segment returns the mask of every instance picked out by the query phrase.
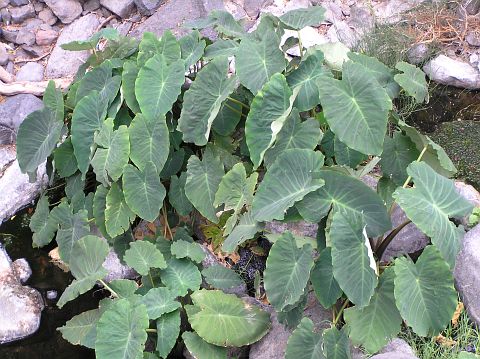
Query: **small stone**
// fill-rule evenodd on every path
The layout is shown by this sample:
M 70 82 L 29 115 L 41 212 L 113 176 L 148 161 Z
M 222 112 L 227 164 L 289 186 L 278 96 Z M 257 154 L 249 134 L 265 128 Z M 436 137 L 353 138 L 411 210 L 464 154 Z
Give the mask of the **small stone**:
M 244 0 L 244 8 L 249 17 L 253 18 L 257 18 L 262 8 L 269 5 L 273 4 L 273 0 Z
M 100 3 L 99 0 L 89 0 L 84 3 L 83 8 L 84 12 L 88 13 L 96 10 L 100 7 Z
M 125 18 L 129 16 L 133 11 L 135 7 L 135 3 L 134 0 L 100 0 L 100 4 L 108 9 L 121 18 Z
M 36 45 L 22 45 L 21 47 L 29 56 L 34 57 L 38 57 L 43 55 L 47 51 L 44 47 Z
M 46 296 L 48 300 L 55 300 L 58 296 L 58 292 L 55 290 L 49 290 L 46 292 Z
M 22 258 L 15 260 L 12 265 L 12 268 L 20 282 L 22 283 L 26 283 L 32 274 L 32 271 L 26 259 Z
M 44 22 L 49 25 L 54 25 L 57 21 L 58 20 L 56 16 L 54 14 L 51 9 L 47 7 L 38 13 L 38 18 L 40 19 Z
M 138 278 L 138 274 L 135 270 L 128 266 L 121 263 L 117 253 L 113 249 L 112 248 L 104 261 L 103 266 L 108 272 L 104 279 L 104 281 L 108 283 L 113 280 L 120 279 L 134 279 Z
M 10 57 L 7 51 L 7 50 L 3 44 L 0 44 L 0 66 L 5 66 L 8 62 L 10 59 Z
M 470 32 L 466 35 L 465 39 L 467 43 L 473 46 L 480 46 L 480 33 Z
M 83 11 L 82 6 L 78 1 L 72 0 L 45 0 L 46 4 L 61 21 L 65 24 L 69 24 L 79 17 Z
M 399 353 L 408 354 L 406 355 L 414 356 L 415 354 L 413 350 L 408 344 L 405 340 L 397 338 L 396 338 L 394 339 L 393 339 L 384 347 L 382 349 L 379 353 L 380 354 L 393 353 L 391 352 Z
M 16 7 L 21 6 L 28 5 L 29 3 L 29 1 L 27 0 L 9 0 L 10 4 L 11 5 Z
M 51 44 L 57 39 L 58 35 L 57 31 L 53 30 L 39 30 L 36 34 L 36 42 L 37 44 L 42 46 Z
M 19 81 L 31 81 L 33 82 L 42 81 L 44 76 L 44 67 L 40 64 L 36 62 L 28 62 L 23 66 L 21 67 L 16 76 L 16 80 Z
M 375 21 L 372 12 L 368 8 L 358 5 L 354 6 L 350 8 L 350 12 L 351 10 L 349 21 L 348 20 L 349 25 L 355 29 L 358 33 L 363 35 L 367 32 L 371 31 L 375 25 Z
M 318 229 L 318 224 L 304 221 L 290 222 L 285 223 L 276 221 L 272 221 L 266 223 L 265 229 L 269 232 L 273 234 L 281 234 L 289 230 L 293 235 L 305 237 L 316 238 Z
M 34 2 L 34 7 L 35 11 L 37 14 L 45 8 L 45 5 L 44 4 L 40 2 L 36 2 L 35 4 Z
M 144 15 L 153 15 L 153 14 L 160 6 L 166 2 L 166 0 L 134 0 L 135 3 L 140 13 Z
M 2 31 L 2 35 L 6 42 L 12 43 L 16 43 L 17 36 L 19 32 L 18 30 L 14 29 L 10 30 L 4 29 Z
M 35 12 L 34 6 L 31 4 L 29 4 L 24 6 L 13 8 L 10 11 L 13 24 L 14 23 L 18 24 L 24 22 L 26 19 L 35 17 L 36 13 Z
M 419 43 L 412 46 L 407 52 L 407 58 L 408 62 L 414 65 L 418 65 L 426 61 L 428 58 L 430 54 L 430 50 L 428 46 L 427 45 L 423 43 Z
M 26 27 L 22 27 L 16 36 L 15 43 L 21 45 L 25 44 L 26 45 L 33 45 L 35 42 L 35 32 L 31 30 Z

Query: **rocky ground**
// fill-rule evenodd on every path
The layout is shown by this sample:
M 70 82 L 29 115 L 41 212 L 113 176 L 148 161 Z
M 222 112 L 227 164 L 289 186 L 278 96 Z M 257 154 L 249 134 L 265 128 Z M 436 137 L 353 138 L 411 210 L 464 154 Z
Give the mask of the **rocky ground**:
M 340 41 L 354 49 L 361 47 L 363 39 L 375 29 L 390 24 L 399 24 L 399 20 L 414 19 L 404 14 L 426 2 L 421 0 L 380 0 L 376 1 L 350 0 L 84 0 L 0 0 L 1 33 L 0 42 L 0 194 L 8 192 L 9 196 L 0 196 L 0 224 L 22 208 L 30 204 L 46 184 L 45 167 L 39 169 L 36 183 L 29 183 L 26 175 L 21 174 L 15 159 L 15 133 L 24 117 L 43 105 L 37 95 L 41 95 L 48 79 L 61 79 L 67 85 L 87 56 L 86 52 L 66 52 L 59 45 L 75 40 L 85 40 L 103 27 L 116 27 L 121 34 L 139 37 L 147 30 L 160 35 L 168 28 L 177 35 L 187 31 L 182 26 L 186 21 L 206 16 L 213 9 L 227 9 L 238 19 L 242 19 L 247 28 L 254 26 L 261 12 L 281 13 L 294 8 L 321 4 L 327 9 L 325 21 L 317 27 L 307 27 L 300 32 L 305 46 Z M 441 52 L 430 60 L 432 51 L 430 38 L 423 38 L 408 51 L 408 61 L 422 66 L 430 78 L 440 83 L 470 89 L 480 89 L 480 34 L 476 26 L 480 21 L 477 7 L 464 10 L 451 25 L 460 32 L 449 43 L 434 50 Z M 0 246 L 0 308 L 10 306 L 25 315 L 25 323 L 20 321 L 12 324 L 12 317 L 5 317 L 0 310 L 0 343 L 20 339 L 37 330 L 43 304 L 33 289 L 21 285 L 28 277 L 28 265 L 21 261 L 12 263 L 5 251 Z M 455 272 L 456 283 L 472 319 L 480 325 L 480 277 L 476 274 L 480 265 L 480 226 L 467 233 Z M 278 322 L 272 309 L 273 328 L 267 336 L 250 349 L 250 359 L 283 358 L 287 338 L 291 332 Z M 386 254 L 385 258 L 422 249 L 429 240 L 412 224 L 403 229 L 398 238 Z M 373 358 L 379 359 L 416 358 L 413 352 L 404 341 L 396 339 Z M 322 309 L 312 295 L 306 312 L 317 324 L 331 319 L 331 313 Z M 480 194 L 472 187 L 457 181 L 457 190 L 476 205 L 480 207 Z M 112 267 L 109 279 L 132 274 L 127 268 L 119 267 L 118 257 L 106 259 Z M 293 230 L 302 235 L 312 235 L 312 227 L 297 223 Z M 415 28 L 431 30 L 431 36 L 445 33 L 445 29 L 438 30 L 419 22 Z M 397 207 L 393 212 L 393 223 L 400 223 L 405 214 Z M 270 229 L 284 231 L 284 225 L 271 224 Z M 235 294 L 246 295 L 246 288 L 238 288 Z M 376 178 L 368 178 L 369 185 L 376 187 Z M 354 358 L 362 358 L 363 354 L 356 352 Z M 445 16 L 437 11 L 436 16 Z M 217 259 L 209 257 L 212 263 Z

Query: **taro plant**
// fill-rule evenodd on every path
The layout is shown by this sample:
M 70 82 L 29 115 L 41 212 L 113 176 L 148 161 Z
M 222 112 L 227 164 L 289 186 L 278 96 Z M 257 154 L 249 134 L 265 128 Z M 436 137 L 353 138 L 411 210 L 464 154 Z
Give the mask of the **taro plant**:
M 55 237 L 61 257 L 76 278 L 57 301 L 60 307 L 100 283 L 111 293 L 96 309 L 77 315 L 59 329 L 66 340 L 95 349 L 98 358 L 139 358 L 150 336 L 145 358 L 166 357 L 180 338 L 195 358 L 227 358 L 226 347 L 245 346 L 258 340 L 269 330 L 269 314 L 241 298 L 221 291 L 242 283 L 237 273 L 220 265 L 200 270 L 205 253 L 192 237 L 191 220 L 198 216 L 222 229 L 221 251 L 230 253 L 264 235 L 272 242 L 263 278 L 266 295 L 282 322 L 295 329 L 288 342 L 286 358 L 349 358 L 351 342 L 374 353 L 399 333 L 403 322 L 423 337 L 437 333 L 446 327 L 458 303 L 451 272 L 465 231 L 452 220 L 468 216 L 473 207 L 457 193 L 450 178 L 457 171 L 442 148 L 398 117 L 394 100 L 402 92 L 419 102 L 428 101 L 427 84 L 422 70 L 401 61 L 392 70 L 377 60 L 331 44 L 304 49 L 299 38 L 286 36 L 306 26 L 319 24 L 325 11 L 320 7 L 291 11 L 280 17 L 264 14 L 255 31 L 248 33 L 226 12 L 212 12 L 208 18 L 191 23 L 193 31 L 178 40 L 168 31 L 160 38 L 146 32 L 140 42 L 105 29 L 88 40 L 63 45 L 68 50 L 93 50 L 65 95 L 50 84 L 44 96 L 45 108 L 28 115 L 18 131 L 17 155 L 21 169 L 34 177 L 37 167 L 47 160 L 55 177 L 65 181 L 65 196 L 58 205 L 50 204 L 46 194 L 41 197 L 31 221 L 35 246 L 46 246 Z M 417 258 L 403 255 L 390 259 L 384 254 L 398 233 L 412 222 L 432 240 Z M 275 235 L 265 231 L 265 222 L 302 220 L 318 224 L 318 238 L 300 237 L 287 232 Z M 302 316 L 311 287 L 322 306 L 333 309 L 334 316 L 330 330 L 316 331 L 316 323 Z M 138 280 L 105 281 L 104 260 L 111 249 L 140 275 Z M 163 233 L 134 241 L 131 228 L 141 219 L 152 222 L 160 217 Z M 408 219 L 393 229 L 390 214 L 399 205 Z M 202 38 L 198 30 L 212 26 L 221 36 L 214 42 Z M 361 180 L 371 172 L 382 175 L 373 190 Z M 298 48 L 300 57 L 288 57 L 291 48 Z

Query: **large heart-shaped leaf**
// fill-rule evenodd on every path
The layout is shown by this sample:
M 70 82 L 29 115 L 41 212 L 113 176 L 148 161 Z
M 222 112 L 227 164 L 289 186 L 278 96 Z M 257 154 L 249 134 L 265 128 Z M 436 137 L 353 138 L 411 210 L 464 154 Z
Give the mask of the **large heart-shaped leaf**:
M 161 357 L 166 358 L 174 346 L 180 332 L 181 317 L 180 316 L 180 310 L 175 310 L 175 311 L 168 313 L 163 314 L 156 322 L 157 332 L 160 335 L 157 335 L 157 343 L 156 350 L 160 355 Z
M 311 272 L 310 279 L 317 298 L 322 306 L 325 308 L 329 308 L 336 303 L 343 293 L 336 280 L 333 274 L 332 258 L 331 253 L 331 248 L 328 247 L 323 249 Z
M 135 82 L 138 75 L 139 69 L 135 61 L 128 60 L 124 62 L 122 74 L 122 91 L 125 98 L 125 102 L 132 112 L 136 114 L 140 112 L 140 108 L 137 100 L 135 94 Z
M 394 292 L 397 306 L 403 318 L 419 336 L 429 336 L 436 335 L 446 327 L 450 321 L 457 306 L 457 295 L 454 286 L 452 273 L 449 267 L 438 250 L 433 246 L 427 246 L 415 264 L 408 258 L 399 258 L 395 260 L 395 287 Z
M 394 283 L 395 273 L 393 267 L 389 267 L 384 271 L 380 277 L 378 286 L 367 307 L 361 308 L 354 307 L 344 310 L 344 318 L 350 329 L 349 336 L 353 343 L 357 345 L 361 345 L 370 352 L 377 352 L 399 333 L 402 323 L 402 319 L 396 305 L 394 295 Z
M 355 169 L 360 163 L 369 157 L 365 155 L 348 147 L 335 136 L 334 143 L 334 150 L 335 160 L 338 165 L 345 165 L 351 168 Z
M 216 215 L 214 204 L 215 195 L 224 173 L 223 166 L 219 158 L 215 156 L 212 150 L 207 148 L 204 152 L 201 162 L 198 157 L 193 154 L 189 159 L 187 167 L 187 178 L 185 186 L 185 194 L 189 200 L 202 215 L 212 222 L 217 223 L 218 219 Z
M 194 291 L 198 290 L 202 282 L 201 274 L 197 267 L 190 261 L 186 259 L 179 259 L 171 258 L 167 264 L 167 268 L 161 271 L 160 277 L 161 277 L 163 283 L 177 296 L 183 296 L 187 294 L 189 290 Z
M 113 238 L 123 233 L 129 229 L 131 222 L 135 219 L 135 215 L 125 202 L 124 194 L 120 186 L 117 182 L 113 182 L 106 198 L 105 217 L 105 222 L 106 230 L 110 237 Z
M 233 40 L 227 39 L 219 39 L 206 47 L 204 57 L 209 59 L 220 56 L 234 56 L 238 50 L 239 44 L 238 42 Z
M 313 266 L 312 247 L 308 244 L 300 248 L 297 247 L 295 239 L 290 232 L 285 232 L 274 244 L 271 249 L 267 258 L 264 280 L 265 289 L 269 302 L 277 311 L 281 311 L 288 307 L 297 303 L 304 293 L 309 278 L 310 272 Z
M 299 30 L 307 26 L 311 26 L 318 25 L 324 20 L 324 15 L 326 10 L 321 6 L 310 6 L 312 7 L 302 8 L 291 10 L 279 17 L 280 21 L 284 24 L 290 29 Z
M 117 130 L 113 130 L 114 126 L 113 119 L 109 118 L 104 122 L 100 131 L 95 134 L 95 142 L 98 146 L 98 147 L 91 161 L 92 166 L 96 175 L 97 181 L 101 182 L 104 186 L 108 186 L 111 182 L 111 180 L 115 181 L 122 177 L 123 169 L 128 163 L 130 151 L 130 144 L 128 130 L 126 126 L 122 125 Z
M 255 97 L 252 103 L 245 125 L 245 135 L 251 159 L 256 169 L 262 162 L 265 153 L 274 143 L 278 134 L 282 128 L 292 108 L 293 103 L 296 94 L 289 87 L 285 78 L 282 74 L 274 74 Z
M 160 181 L 160 177 L 153 162 L 148 162 L 142 171 L 129 164 L 125 166 L 122 177 L 125 200 L 130 209 L 141 218 L 146 220 L 152 223 L 158 216 L 166 194 L 165 188 Z
M 267 31 L 261 41 L 248 37 L 243 38 L 236 53 L 236 70 L 242 84 L 247 88 L 255 95 L 272 76 L 274 73 L 281 72 L 285 69 L 285 59 L 283 54 L 279 47 L 279 39 L 274 31 Z
M 160 250 L 156 248 L 154 244 L 147 241 L 135 241 L 130 243 L 130 248 L 125 251 L 124 259 L 125 263 L 137 271 L 140 275 L 148 275 L 150 268 L 157 268 L 164 269 L 167 265 L 163 256 Z
M 144 67 L 140 69 L 135 85 L 135 93 L 141 110 L 144 115 L 152 119 L 157 119 L 164 115 L 171 110 L 173 104 L 181 92 L 181 86 L 184 84 L 185 78 L 184 60 L 178 60 L 168 65 L 168 59 L 162 54 L 157 54 L 147 61 Z
M 161 54 L 165 56 L 165 59 L 168 65 L 178 60 L 181 58 L 181 48 L 175 37 L 170 30 L 165 31 L 160 39 L 153 33 L 149 32 L 145 32 L 139 45 L 139 53 L 137 59 L 137 64 L 140 68 L 146 65 L 147 61 L 156 55 Z
M 331 129 L 339 139 L 349 147 L 367 155 L 381 155 L 383 147 L 383 142 L 387 127 L 388 114 L 392 107 L 392 101 L 383 87 L 364 70 L 362 65 L 350 61 L 343 64 L 342 80 L 326 77 L 322 79 L 322 84 L 319 88 L 320 100 L 325 116 Z M 340 107 L 343 111 L 337 111 Z
M 171 292 L 168 288 L 162 287 L 160 288 L 152 288 L 142 297 L 141 302 L 146 306 L 149 319 L 154 320 L 158 318 L 163 314 L 173 312 L 181 306 L 177 300 L 175 294 Z M 158 334 L 162 336 L 162 333 Z
M 316 190 L 324 185 L 323 179 L 318 179 L 315 174 L 319 172 L 323 165 L 324 158 L 323 153 L 305 149 L 292 149 L 284 151 L 271 166 L 265 175 L 263 180 L 259 186 L 253 201 L 252 212 L 256 221 L 269 221 L 273 219 L 283 220 L 287 209 L 291 207 L 309 193 Z
M 194 332 L 185 332 L 181 335 L 187 349 L 193 358 L 200 359 L 227 359 L 227 349 L 222 347 L 217 346 L 206 342 L 199 336 Z
M 235 89 L 237 82 L 236 76 L 232 76 L 228 77 L 229 63 L 227 57 L 218 57 L 213 60 L 203 69 L 199 72 L 195 80 L 192 84 L 189 90 L 185 93 L 183 107 L 178 123 L 178 128 L 183 134 L 183 140 L 201 146 L 205 145 L 209 139 L 210 131 L 213 122 L 220 110 L 222 103 Z
M 365 229 L 365 224 L 362 217 L 351 212 L 345 212 L 340 210 L 335 212 L 333 216 L 329 234 L 332 248 L 331 253 L 332 257 L 333 273 L 340 287 L 345 293 L 350 301 L 360 307 L 367 305 L 374 292 L 377 282 L 376 265 L 370 245 Z
M 463 227 L 457 227 L 454 223 L 450 221 L 450 217 L 457 218 L 461 218 L 469 214 L 473 210 L 473 205 L 459 194 L 458 194 L 452 181 L 439 175 L 429 166 L 422 162 L 413 162 L 408 166 L 407 171 L 414 181 L 415 187 L 410 189 L 400 188 L 394 192 L 393 196 L 398 204 L 405 212 L 408 218 L 421 230 L 430 237 L 433 243 L 440 251 L 445 259 L 453 269 L 455 261 L 464 233 Z
M 93 214 L 95 219 L 95 223 L 98 228 L 104 237 L 108 239 L 110 237 L 108 234 L 106 229 L 105 218 L 106 200 L 108 192 L 108 188 L 102 185 L 98 185 L 94 196 L 93 205 Z
M 93 91 L 98 91 L 101 98 L 106 100 L 110 104 L 115 98 L 121 85 L 121 76 L 116 75 L 112 77 L 112 66 L 110 62 L 104 62 L 103 64 L 86 73 L 80 83 L 76 92 L 76 100 L 77 104 L 82 99 Z
M 44 106 L 54 112 L 56 117 L 58 121 L 64 121 L 64 103 L 62 90 L 60 88 L 56 89 L 54 80 L 49 80 L 48 84 L 44 94 L 43 99 Z
M 136 359 L 140 357 L 144 349 L 147 338 L 147 334 L 146 330 L 149 325 L 147 310 L 144 305 L 135 305 L 130 303 L 128 299 L 120 299 L 112 304 L 102 315 L 97 324 L 97 338 L 95 346 L 96 355 L 98 359 L 108 359 L 112 358 L 125 359 Z
M 251 211 L 247 212 L 239 216 L 239 222 L 225 240 L 222 246 L 222 250 L 229 253 L 233 252 L 237 246 L 254 237 L 256 233 L 260 231 L 264 228 L 264 224 L 255 220 L 252 215 Z
M 226 347 L 233 346 L 242 346 L 250 344 L 257 341 L 267 333 L 270 325 L 270 314 L 260 309 L 254 305 L 248 304 L 233 294 L 226 294 L 218 290 L 201 290 L 194 292 L 191 297 L 194 306 L 187 306 L 186 308 L 190 324 L 197 334 L 210 344 Z
M 362 214 L 366 222 L 368 235 L 373 237 L 378 236 L 383 234 L 391 228 L 391 222 L 384 204 L 382 200 L 377 194 L 361 181 L 334 170 L 322 170 L 319 177 L 325 181 L 325 185 L 318 190 L 309 194 L 300 202 L 296 204 L 296 207 L 304 219 L 309 221 L 318 223 L 321 219 L 327 215 L 332 204 L 335 210 L 340 209 L 354 212 L 357 214 Z
M 193 261 L 197 263 L 201 263 L 205 257 L 205 253 L 202 249 L 202 247 L 199 243 L 191 242 L 184 240 L 180 239 L 174 241 L 171 246 L 171 251 L 172 255 L 179 259 L 188 257 Z
M 107 112 L 108 104 L 108 100 L 101 97 L 97 91 L 92 91 L 90 94 L 82 98 L 76 105 L 72 115 L 71 136 L 75 156 L 77 160 L 79 170 L 81 171 L 84 179 L 88 170 L 92 153 L 91 147 L 94 141 L 94 134 L 101 129 Z
M 400 186 L 404 183 L 408 176 L 406 168 L 411 162 L 415 161 L 419 154 L 419 152 L 414 143 L 410 140 L 411 139 L 400 132 L 395 132 L 392 138 L 388 136 L 385 138 L 384 147 L 380 163 L 384 177 L 390 177 L 394 183 Z
M 299 87 L 300 89 L 297 97 L 293 105 L 301 111 L 307 111 L 312 109 L 319 104 L 319 86 L 323 86 L 321 79 L 326 76 L 332 76 L 331 72 L 323 65 L 323 61 L 324 57 L 322 51 L 317 50 L 310 54 L 305 60 L 301 62 L 297 69 L 296 69 L 287 76 L 288 85 L 293 89 Z
M 65 323 L 65 325 L 57 329 L 62 333 L 62 338 L 75 345 L 81 345 L 93 349 L 95 348 L 96 332 L 96 326 L 102 312 L 98 309 L 93 309 L 81 313 Z
M 106 258 L 109 251 L 108 243 L 100 238 L 95 236 L 88 235 L 75 242 L 72 251 L 71 260 L 69 264 L 72 275 L 76 278 L 65 290 L 62 294 L 57 304 L 61 308 L 68 302 L 91 289 L 95 285 L 96 281 L 103 278 L 108 272 L 102 265 Z
M 181 48 L 181 56 L 185 63 L 185 68 L 187 71 L 190 67 L 198 62 L 204 53 L 206 45 L 206 40 L 200 40 L 201 35 L 196 29 L 185 36 L 179 39 L 179 43 Z
M 403 72 L 394 76 L 395 81 L 406 91 L 408 95 L 414 97 L 417 103 L 428 102 L 429 100 L 428 84 L 425 77 L 425 73 L 417 67 L 408 63 L 402 61 L 396 64 L 395 68 Z
M 213 265 L 203 270 L 202 274 L 205 278 L 206 282 L 214 288 L 223 290 L 233 288 L 245 284 L 242 278 L 236 272 L 231 269 L 227 268 L 222 265 Z
M 285 355 L 285 359 L 325 359 L 322 348 L 323 340 L 321 333 L 314 332 L 314 325 L 310 318 L 304 317 L 288 339 L 286 351 Z
M 58 147 L 54 151 L 54 158 L 55 166 L 60 177 L 68 177 L 73 175 L 78 169 L 77 161 L 74 154 L 74 149 L 71 141 L 71 137 L 69 137 Z
M 332 358 L 337 359 L 351 359 L 351 354 L 349 341 L 347 336 L 345 327 L 341 330 L 339 330 L 334 326 L 323 332 L 324 354 L 328 359 Z

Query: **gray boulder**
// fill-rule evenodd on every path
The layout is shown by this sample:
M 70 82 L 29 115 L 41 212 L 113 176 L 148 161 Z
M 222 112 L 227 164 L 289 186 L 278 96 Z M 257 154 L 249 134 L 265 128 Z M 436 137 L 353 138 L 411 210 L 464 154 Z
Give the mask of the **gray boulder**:
M 32 288 L 22 285 L 22 281 L 26 281 L 29 270 L 24 267 L 29 265 L 25 260 L 18 260 L 13 263 L 0 243 L 0 340 L 0 344 L 8 343 L 14 341 L 24 338 L 36 332 L 40 326 L 41 313 L 44 307 L 43 299 L 38 291 Z M 15 269 L 23 271 L 20 276 Z
M 100 4 L 115 14 L 122 18 L 125 18 L 129 16 L 133 11 L 135 7 L 135 3 L 134 0 L 100 0 Z
M 100 23 L 98 17 L 94 14 L 87 14 L 64 28 L 56 43 L 56 45 L 49 58 L 46 69 L 46 78 L 52 78 L 69 77 L 74 75 L 81 64 L 87 59 L 89 55 L 87 51 L 73 52 L 63 50 L 60 45 L 76 40 L 86 40 L 95 32 Z
M 439 55 L 427 63 L 423 68 L 424 72 L 428 75 L 430 79 L 438 83 L 451 86 L 468 89 L 480 89 L 480 72 L 468 63 L 458 60 L 450 58 L 444 55 Z
M 19 81 L 42 81 L 44 76 L 44 67 L 40 63 L 34 62 L 29 62 L 20 68 L 16 75 L 16 80 Z
M 21 6 L 26 5 L 30 2 L 27 0 L 9 0 L 10 5 L 15 6 Z M 8 1 L 7 2 L 8 4 Z
M 134 1 L 139 11 L 142 15 L 153 15 L 158 8 L 167 1 L 165 0 L 136 0 Z M 112 0 L 115 1 L 117 0 Z
M 28 94 L 21 94 L 13 96 L 7 98 L 6 101 L 0 104 L 0 125 L 11 128 L 17 131 L 20 124 L 28 114 L 39 109 L 43 108 L 43 102 L 38 98 L 32 95 Z
M 33 18 L 35 15 L 35 10 L 33 5 L 32 4 L 28 4 L 28 5 L 17 7 L 12 8 L 10 11 L 12 22 L 18 24 L 23 22 L 27 19 L 29 18 Z
M 130 267 L 126 265 L 121 263 L 117 253 L 112 249 L 111 249 L 106 258 L 103 264 L 103 266 L 108 272 L 107 276 L 103 280 L 108 283 L 114 280 L 121 279 L 135 279 L 139 277 L 138 273 Z
M 44 0 L 47 5 L 53 12 L 64 24 L 68 24 L 72 23 L 75 19 L 79 17 L 83 11 L 82 6 L 79 1 L 73 0 Z
M 473 229 L 466 233 L 462 243 L 460 251 L 457 256 L 454 272 L 455 282 L 456 287 L 459 292 L 470 318 L 478 325 L 480 325 L 480 271 L 478 270 L 480 267 L 480 225 L 476 225 Z

